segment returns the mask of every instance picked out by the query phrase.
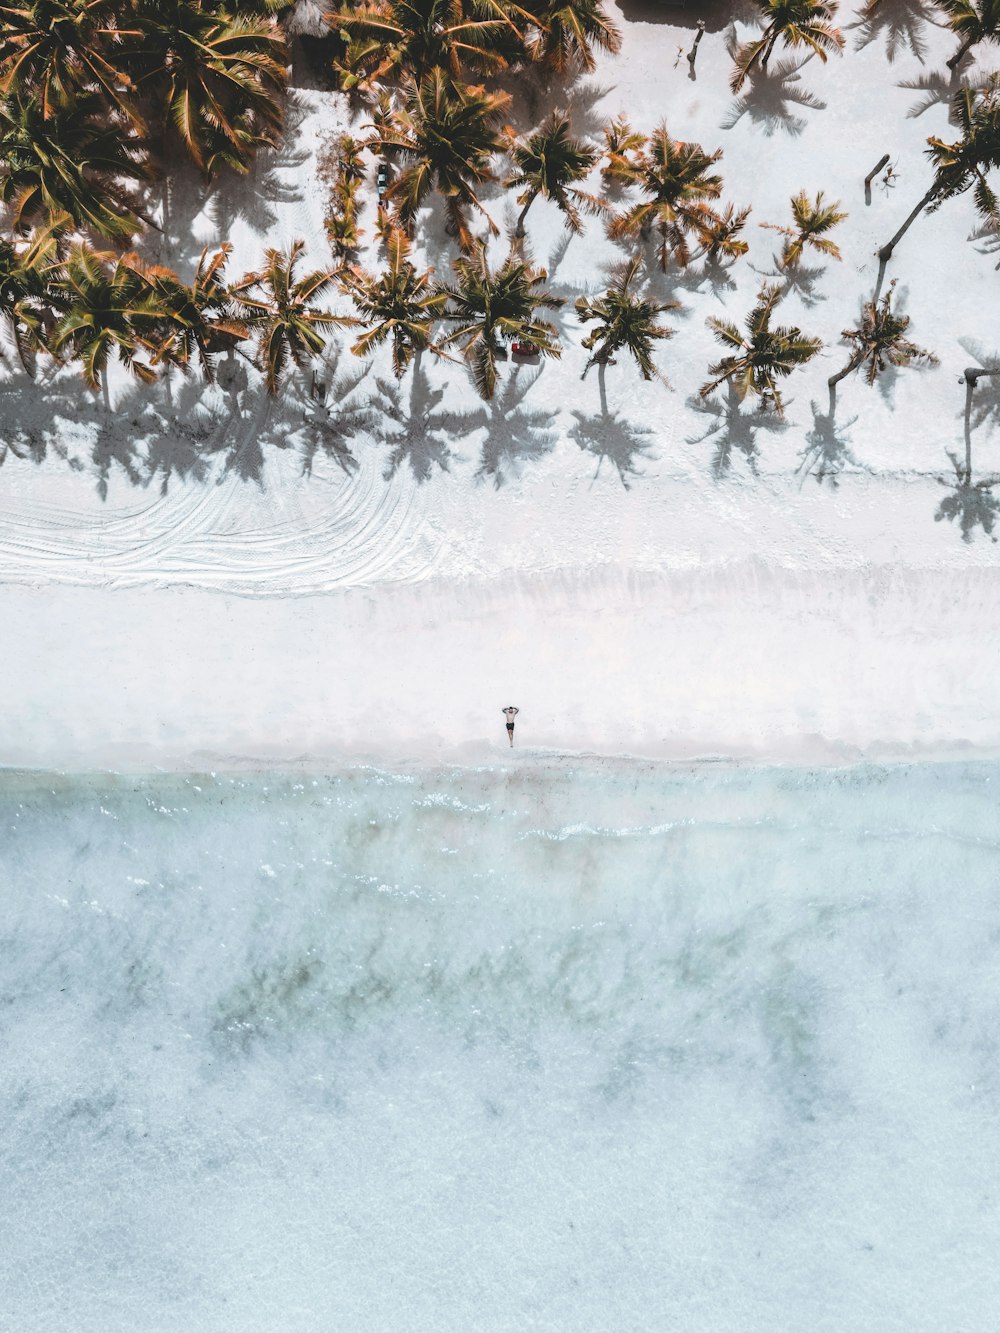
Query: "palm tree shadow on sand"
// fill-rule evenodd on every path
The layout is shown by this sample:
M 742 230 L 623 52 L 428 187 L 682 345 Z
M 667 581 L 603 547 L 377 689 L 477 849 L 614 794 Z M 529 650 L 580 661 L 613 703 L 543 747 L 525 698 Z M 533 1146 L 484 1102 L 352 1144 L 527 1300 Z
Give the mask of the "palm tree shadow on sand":
M 825 109 L 826 103 L 804 88 L 797 87 L 801 79 L 800 71 L 804 62 L 778 61 L 766 70 L 758 70 L 751 74 L 743 92 L 736 98 L 730 111 L 721 123 L 722 129 L 732 129 L 745 115 L 769 137 L 780 131 L 795 137 L 801 134 L 807 123 L 803 118 L 794 115 L 791 108 L 796 106 L 816 110 Z
M 710 439 L 714 440 L 711 471 L 717 480 L 729 474 L 736 456 L 742 456 L 752 476 L 758 474 L 757 460 L 760 452 L 757 437 L 760 431 L 777 434 L 787 430 L 787 423 L 773 411 L 745 410 L 734 387 L 730 381 L 725 402 L 712 398 L 706 399 L 697 394 L 688 397 L 687 406 L 702 415 L 711 418 L 711 423 L 703 434 L 685 437 L 688 444 L 698 444 Z
M 306 477 L 312 475 L 315 458 L 320 454 L 328 458 L 346 473 L 353 473 L 359 466 L 349 442 L 359 434 L 369 431 L 373 422 L 373 414 L 368 404 L 355 400 L 353 396 L 368 376 L 370 369 L 368 365 L 353 369 L 353 373 L 340 371 L 341 351 L 336 345 L 323 368 L 310 382 L 309 389 L 301 381 L 298 396 L 304 427 L 304 437 L 302 449 L 302 472 Z
M 874 41 L 884 41 L 886 61 L 893 63 L 898 56 L 910 52 L 921 64 L 928 52 L 923 30 L 926 25 L 941 26 L 936 20 L 933 6 L 925 0 L 878 0 L 862 9 L 858 22 L 847 26 L 858 30 L 855 49 L 860 50 Z
M 810 404 L 813 415 L 813 425 L 806 435 L 806 444 L 800 455 L 802 461 L 797 470 L 800 480 L 800 489 L 810 475 L 820 484 L 828 483 L 832 490 L 838 487 L 840 473 L 849 467 L 872 471 L 854 456 L 846 432 L 859 419 L 856 415 L 837 425 L 834 402 L 826 413 L 821 412 L 819 405 L 813 400 Z
M 978 359 L 979 366 L 967 368 L 964 377 L 966 390 L 963 417 L 964 459 L 947 450 L 956 480 L 950 482 L 944 477 L 938 477 L 939 484 L 950 487 L 950 493 L 942 499 L 935 514 L 935 522 L 945 519 L 958 521 L 963 542 L 970 543 L 978 526 L 996 543 L 993 530 L 1000 512 L 1000 501 L 992 493 L 993 487 L 1000 485 L 1000 475 L 990 475 L 974 481 L 972 432 L 987 422 L 995 414 L 1000 420 L 1000 360 L 984 354 L 980 344 L 962 338 L 961 345 Z M 985 378 L 988 392 L 984 394 L 979 383 Z
M 598 377 L 600 396 L 600 414 L 590 414 L 574 409 L 571 414 L 576 418 L 576 424 L 570 428 L 569 437 L 574 440 L 582 451 L 596 457 L 597 465 L 593 480 L 597 480 L 603 464 L 607 460 L 615 469 L 624 488 L 631 489 L 631 480 L 644 475 L 638 464 L 640 460 L 653 460 L 656 456 L 652 451 L 652 438 L 654 433 L 650 428 L 636 425 L 608 410 L 605 383 L 605 364 L 599 364 Z
M 556 413 L 547 409 L 525 410 L 523 404 L 525 397 L 538 378 L 540 369 L 529 376 L 522 376 L 522 367 L 515 367 L 514 371 L 503 383 L 502 389 L 493 400 L 476 411 L 459 418 L 456 429 L 463 434 L 485 427 L 486 434 L 481 447 L 480 463 L 476 473 L 477 480 L 490 480 L 497 490 L 509 480 L 520 476 L 524 465 L 539 460 L 549 454 L 555 446 L 557 436 L 552 428 Z
M 435 467 L 448 473 L 453 455 L 448 439 L 455 434 L 456 420 L 454 414 L 435 411 L 446 393 L 443 388 L 431 389 L 427 376 L 421 365 L 419 352 L 414 359 L 408 395 L 405 401 L 403 384 L 376 378 L 377 391 L 369 401 L 370 408 L 385 419 L 375 429 L 382 442 L 391 446 L 384 473 L 387 481 L 407 462 L 415 479 L 421 483 L 428 481 Z

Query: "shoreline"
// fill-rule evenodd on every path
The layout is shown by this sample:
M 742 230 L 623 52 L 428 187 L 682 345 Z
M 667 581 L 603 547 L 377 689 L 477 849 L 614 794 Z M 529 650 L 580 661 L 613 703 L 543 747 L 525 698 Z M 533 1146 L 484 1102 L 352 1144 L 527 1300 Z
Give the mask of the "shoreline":
M 640 575 L 618 570 L 390 587 L 267 601 L 178 588 L 0 587 L 0 611 L 7 629 L 0 650 L 0 669 L 10 683 L 0 715 L 0 766 L 38 771 L 321 771 L 333 765 L 539 764 L 604 761 L 833 767 L 1000 757 L 1000 717 L 994 668 L 1000 657 L 1000 573 L 985 569 L 916 570 L 899 567 L 796 572 L 756 561 Z M 509 701 L 520 706 L 514 759 L 507 749 L 500 710 Z

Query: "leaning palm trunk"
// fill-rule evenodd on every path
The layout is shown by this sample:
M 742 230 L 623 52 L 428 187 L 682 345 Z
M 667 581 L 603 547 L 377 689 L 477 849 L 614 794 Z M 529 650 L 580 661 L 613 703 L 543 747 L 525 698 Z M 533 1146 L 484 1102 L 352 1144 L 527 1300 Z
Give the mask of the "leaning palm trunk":
M 890 259 L 896 246 L 922 211 L 933 201 L 938 192 L 938 185 L 936 181 L 919 202 L 889 242 L 878 251 L 878 258 L 884 263 Z
M 950 70 L 955 70 L 964 58 L 967 53 L 975 46 L 980 38 L 974 34 L 970 34 L 962 43 L 954 55 L 945 63 Z

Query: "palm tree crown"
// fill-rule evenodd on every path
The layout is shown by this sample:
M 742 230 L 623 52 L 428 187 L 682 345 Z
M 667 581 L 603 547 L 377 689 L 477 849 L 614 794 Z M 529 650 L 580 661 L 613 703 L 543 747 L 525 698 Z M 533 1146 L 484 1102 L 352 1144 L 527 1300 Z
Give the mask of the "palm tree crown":
M 844 368 L 828 380 L 832 389 L 840 380 L 863 365 L 867 365 L 866 378 L 869 385 L 873 385 L 877 377 L 888 365 L 899 367 L 915 364 L 937 365 L 937 357 L 909 340 L 904 336 L 911 322 L 909 317 L 892 310 L 892 299 L 896 284 L 894 280 L 878 303 L 873 299 L 864 304 L 858 328 L 844 330 L 842 337 L 853 345 L 851 356 Z
M 434 322 L 441 318 L 448 299 L 445 293 L 431 288 L 432 270 L 419 271 L 409 258 L 411 247 L 409 239 L 400 229 L 394 228 L 389 237 L 387 269 L 378 277 L 356 267 L 342 269 L 338 275 L 339 284 L 352 298 L 361 323 L 369 330 L 350 348 L 355 355 L 365 356 L 389 339 L 391 346 L 393 370 L 397 378 L 401 378 L 416 353 L 432 347 L 431 337 Z
M 545 123 L 512 151 L 514 171 L 504 182 L 505 186 L 523 188 L 518 200 L 523 207 L 516 226 L 516 236 L 524 236 L 524 223 L 528 210 L 539 195 L 554 202 L 563 213 L 568 228 L 576 234 L 583 232 L 580 210 L 593 214 L 605 211 L 608 206 L 603 200 L 577 188 L 576 183 L 586 178 L 598 159 L 598 150 L 572 137 L 569 115 L 558 110 L 551 114 Z
M 394 77 L 405 71 L 419 79 L 434 69 L 441 69 L 458 79 L 464 67 L 497 73 L 506 68 L 508 63 L 497 42 L 498 35 L 511 26 L 505 19 L 469 18 L 461 0 L 374 0 L 335 17 L 338 28 L 348 36 L 357 48 L 353 66 L 379 78 Z
M 653 360 L 653 341 L 671 337 L 673 330 L 657 322 L 657 315 L 676 307 L 676 303 L 656 303 L 637 296 L 629 288 L 640 267 L 639 257 L 633 257 L 614 274 L 615 280 L 602 297 L 595 298 L 579 297 L 575 307 L 580 320 L 587 323 L 596 321 L 597 326 L 583 341 L 583 346 L 591 352 L 584 375 L 592 364 L 604 365 L 610 362 L 615 352 L 624 349 L 633 357 L 644 379 L 649 380 L 657 373 Z
M 211 256 L 208 247 L 203 249 L 192 284 L 183 284 L 170 269 L 156 269 L 151 276 L 151 284 L 159 304 L 162 320 L 159 344 L 153 362 L 179 366 L 186 371 L 196 358 L 208 383 L 215 379 L 214 359 L 222 350 L 230 350 L 250 335 L 246 323 L 236 316 L 234 303 L 224 282 L 224 270 L 232 246 L 225 244 Z
M 138 357 L 155 354 L 157 345 L 156 330 L 163 316 L 153 288 L 151 272 L 134 253 L 122 256 L 96 251 L 83 243 L 75 245 L 58 271 L 50 289 L 61 314 L 49 344 L 56 357 L 67 351 L 81 362 L 83 376 L 90 389 L 99 389 L 113 353 L 128 371 L 147 383 L 156 378 L 154 369 Z
M 659 257 L 664 271 L 671 257 L 685 266 L 692 258 L 688 240 L 690 232 L 698 233 L 720 220 L 707 201 L 720 197 L 723 183 L 719 175 L 709 173 L 709 168 L 722 158 L 721 149 L 709 154 L 697 143 L 671 140 L 666 124 L 662 123 L 653 133 L 645 149 L 634 154 L 618 172 L 619 177 L 638 187 L 648 197 L 628 207 L 612 221 L 608 231 L 612 238 L 646 235 L 654 225 L 660 234 Z
M 176 134 L 197 166 L 208 176 L 224 164 L 239 172 L 247 171 L 258 146 L 276 146 L 283 118 L 282 94 L 286 83 L 286 44 L 276 22 L 252 14 L 243 16 L 200 0 L 136 0 L 140 36 L 131 63 L 138 89 L 149 102 L 159 107 L 164 127 Z
M 532 25 L 529 46 L 532 58 L 554 73 L 563 74 L 575 70 L 592 71 L 596 66 L 594 48 L 613 55 L 621 48 L 621 32 L 605 13 L 600 0 L 521 0 L 521 8 L 528 13 Z
M 947 62 L 949 69 L 955 69 L 973 46 L 985 41 L 1000 44 L 1000 0 L 936 0 L 938 8 L 942 10 L 949 26 L 961 40 L 959 48 Z
M 9 96 L 0 100 L 0 158 L 6 167 L 0 178 L 0 199 L 11 207 L 11 224 L 15 231 L 23 231 L 36 216 L 64 214 L 80 227 L 87 227 L 110 239 L 126 241 L 139 230 L 139 203 L 121 180 L 144 181 L 151 179 L 143 144 L 124 126 L 109 119 L 101 97 L 87 92 L 70 101 L 54 101 L 47 116 L 39 98 Z
M 764 227 L 778 232 L 786 238 L 780 263 L 782 268 L 791 268 L 797 266 L 807 244 L 822 253 L 838 260 L 842 258 L 839 247 L 825 234 L 848 217 L 847 213 L 839 212 L 840 203 L 825 204 L 822 190 L 818 192 L 812 203 L 804 189 L 790 199 L 794 225 L 790 227 L 767 223 L 759 224 Z
M 712 378 L 701 387 L 700 394 L 703 399 L 728 380 L 741 400 L 750 392 L 760 397 L 762 406 L 771 401 L 780 416 L 783 412 L 783 403 L 776 380 L 786 377 L 798 366 L 805 364 L 817 354 L 822 345 L 821 340 L 807 337 L 795 326 L 771 328 L 770 320 L 782 293 L 780 284 L 764 284 L 755 306 L 746 320 L 747 333 L 743 334 L 734 323 L 710 316 L 707 322 L 719 341 L 733 352 L 708 368 Z
M 509 100 L 504 95 L 491 93 L 480 87 L 456 89 L 442 70 L 436 69 L 419 82 L 410 80 L 404 109 L 388 113 L 375 122 L 373 143 L 383 151 L 399 151 L 409 162 L 387 192 L 397 204 L 400 223 L 409 230 L 418 209 L 433 188 L 444 197 L 451 226 L 464 250 L 473 244 L 466 214 L 470 206 L 486 216 L 492 234 L 498 233 L 475 193 L 475 187 L 497 179 L 491 165 L 493 157 L 505 148 L 501 115 Z
M 267 393 L 276 395 L 289 358 L 300 370 L 325 347 L 324 328 L 353 324 L 354 320 L 334 314 L 313 304 L 334 284 L 336 275 L 333 270 L 317 270 L 297 279 L 295 269 L 305 249 L 304 241 L 296 240 L 286 252 L 271 248 L 265 251 L 265 266 L 260 270 L 247 274 L 229 290 L 240 312 L 240 319 L 256 337 L 259 363 L 265 375 Z
M 981 89 L 966 87 L 959 90 L 952 100 L 952 115 L 962 133 L 959 140 L 949 143 L 937 137 L 929 137 L 927 153 L 935 167 L 935 179 L 930 207 L 932 211 L 942 202 L 972 188 L 977 208 L 984 218 L 995 225 L 1000 224 L 1000 210 L 996 196 L 987 179 L 987 171 L 1000 167 L 1000 74 L 992 74 Z
M 561 349 L 555 339 L 555 329 L 551 324 L 537 318 L 538 309 L 559 307 L 564 302 L 543 289 L 548 276 L 544 270 L 536 270 L 514 254 L 510 255 L 496 273 L 490 271 L 484 247 L 479 245 L 476 253 L 454 262 L 457 284 L 442 289 L 451 303 L 445 317 L 457 325 L 442 341 L 442 346 L 458 342 L 482 398 L 492 399 L 496 385 L 496 363 L 502 341 L 524 339 L 535 345 L 542 356 L 560 357 Z
M 764 26 L 760 37 L 738 47 L 735 54 L 736 67 L 731 80 L 731 91 L 737 92 L 757 67 L 765 70 L 779 37 L 787 47 L 795 48 L 805 46 L 825 63 L 830 51 L 841 51 L 844 46 L 843 34 L 832 24 L 837 8 L 835 0 L 755 0 Z

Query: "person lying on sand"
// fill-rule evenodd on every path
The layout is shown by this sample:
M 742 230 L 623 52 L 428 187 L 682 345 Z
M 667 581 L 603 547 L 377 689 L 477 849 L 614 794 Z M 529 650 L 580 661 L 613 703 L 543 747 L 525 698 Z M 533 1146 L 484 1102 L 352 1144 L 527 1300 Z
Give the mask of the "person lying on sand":
M 514 721 L 514 717 L 519 711 L 518 707 L 508 706 L 501 710 L 507 719 L 506 724 L 510 747 L 513 747 Z

